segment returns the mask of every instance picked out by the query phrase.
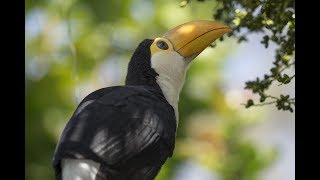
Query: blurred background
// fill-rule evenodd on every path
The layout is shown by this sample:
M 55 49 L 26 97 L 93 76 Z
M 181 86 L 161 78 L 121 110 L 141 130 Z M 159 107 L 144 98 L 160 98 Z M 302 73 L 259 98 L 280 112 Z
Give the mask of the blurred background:
M 26 180 L 44 180 L 55 179 L 51 163 L 56 144 L 61 132 L 80 101 L 92 91 L 104 87 L 124 84 L 128 62 L 139 42 L 146 38 L 155 38 L 175 26 L 193 20 L 203 19 L 212 21 L 212 8 L 217 5 L 215 1 L 208 1 L 201 3 L 193 3 L 183 8 L 179 7 L 180 0 L 111 0 L 107 1 L 97 0 L 92 1 L 76 0 L 27 0 L 25 15 L 25 88 L 26 110 Z M 272 180 L 295 179 L 295 113 L 279 111 L 273 106 L 254 107 L 247 109 L 241 104 L 246 103 L 247 99 L 256 97 L 249 91 L 244 90 L 245 82 L 260 77 L 271 68 L 276 46 L 271 43 L 267 49 L 259 43 L 263 35 L 258 33 L 248 36 L 249 42 L 238 43 L 233 37 L 225 37 L 224 42 L 217 41 L 215 48 L 208 48 L 198 56 L 188 71 L 185 85 L 180 95 L 179 109 L 180 119 L 174 156 L 167 161 L 156 180 Z M 277 95 L 285 91 L 294 97 L 294 82 L 285 87 L 274 84 L 268 93 Z

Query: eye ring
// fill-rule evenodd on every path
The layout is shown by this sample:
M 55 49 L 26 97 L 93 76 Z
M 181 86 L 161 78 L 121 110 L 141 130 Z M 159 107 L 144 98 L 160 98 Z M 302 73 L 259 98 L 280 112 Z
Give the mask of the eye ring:
M 163 50 L 167 50 L 169 47 L 167 43 L 163 41 L 159 41 L 156 43 L 157 47 L 158 47 Z

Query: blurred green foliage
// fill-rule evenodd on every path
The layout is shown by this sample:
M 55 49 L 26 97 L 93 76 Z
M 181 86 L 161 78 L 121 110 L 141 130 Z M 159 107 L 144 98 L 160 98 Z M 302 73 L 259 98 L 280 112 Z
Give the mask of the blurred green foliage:
M 194 4 L 181 9 L 179 5 L 180 1 L 162 0 L 149 1 L 145 0 L 113 0 L 107 1 L 61 0 L 52 1 L 46 0 L 26 0 L 26 48 L 25 62 L 26 134 L 26 180 L 34 180 L 53 179 L 54 175 L 51 163 L 56 143 L 64 126 L 72 114 L 80 100 L 90 92 L 103 87 L 124 84 L 124 80 L 128 61 L 138 43 L 146 38 L 155 38 L 174 26 L 189 21 L 199 19 L 211 19 L 212 7 L 220 5 L 216 1 Z M 259 179 L 259 173 L 273 161 L 277 153 L 273 147 L 261 148 L 257 146 L 243 136 L 244 131 L 253 124 L 258 123 L 265 114 L 263 110 L 246 110 L 238 105 L 242 102 L 235 101 L 231 103 L 227 100 L 223 79 L 221 76 L 225 58 L 232 50 L 229 44 L 235 40 L 227 37 L 225 42 L 221 43 L 214 49 L 210 48 L 204 51 L 197 59 L 189 69 L 185 85 L 181 93 L 179 106 L 180 120 L 177 137 L 177 143 L 174 156 L 167 161 L 157 178 L 159 180 L 173 179 L 178 168 L 187 161 L 193 160 L 222 179 Z

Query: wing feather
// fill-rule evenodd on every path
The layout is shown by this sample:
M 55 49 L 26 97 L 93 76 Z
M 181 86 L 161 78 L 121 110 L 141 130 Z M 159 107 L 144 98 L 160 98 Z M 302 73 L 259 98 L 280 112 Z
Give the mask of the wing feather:
M 72 117 L 67 124 L 60 138 L 54 157 L 54 166 L 56 166 L 56 171 L 59 171 L 60 161 L 64 158 L 78 158 L 91 159 L 97 162 L 113 167 L 120 168 L 125 166 L 129 163 L 135 163 L 134 159 L 145 153 L 144 156 L 148 156 L 149 149 L 161 149 L 161 153 L 165 157 L 149 157 L 152 158 L 158 158 L 165 159 L 173 154 L 176 125 L 174 113 L 173 109 L 162 96 L 155 94 L 144 88 L 130 87 L 115 87 L 101 89 L 87 96 L 79 105 Z

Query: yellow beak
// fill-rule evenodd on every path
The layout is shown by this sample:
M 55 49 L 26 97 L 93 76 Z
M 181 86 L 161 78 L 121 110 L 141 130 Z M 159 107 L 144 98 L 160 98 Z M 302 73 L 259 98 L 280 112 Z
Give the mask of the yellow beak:
M 175 51 L 181 55 L 186 58 L 190 57 L 193 59 L 198 55 L 207 47 L 213 42 L 220 37 L 226 33 L 233 30 L 229 27 L 218 22 L 203 20 L 199 20 L 195 21 L 192 21 L 178 26 L 170 30 L 163 35 L 163 37 L 169 40 L 173 44 Z

